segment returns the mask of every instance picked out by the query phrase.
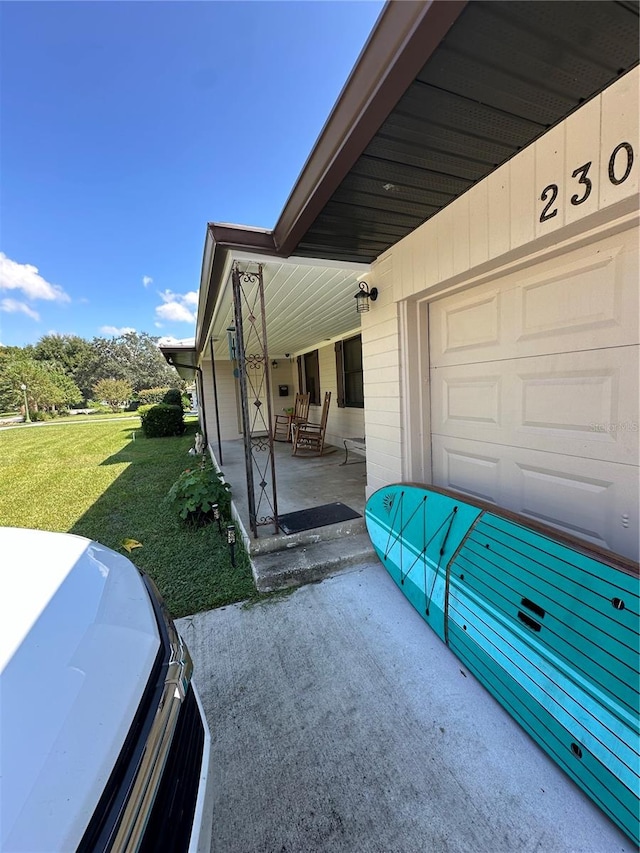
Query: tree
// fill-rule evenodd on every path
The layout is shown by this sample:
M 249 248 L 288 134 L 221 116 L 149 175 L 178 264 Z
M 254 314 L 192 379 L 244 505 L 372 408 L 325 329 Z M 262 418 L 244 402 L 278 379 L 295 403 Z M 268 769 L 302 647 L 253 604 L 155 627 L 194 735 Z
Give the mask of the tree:
M 110 405 L 114 412 L 125 406 L 131 398 L 133 391 L 130 383 L 122 379 L 106 378 L 98 381 L 94 387 L 93 392 L 97 400 L 105 402 Z
M 131 332 L 121 336 L 110 338 L 94 338 L 75 371 L 74 378 L 86 397 L 90 397 L 95 383 L 101 379 L 120 379 L 128 381 L 135 391 L 158 387 L 182 387 L 183 383 L 175 370 L 167 364 L 157 345 L 158 338 L 153 337 L 146 333 Z
M 112 338 L 95 338 L 90 342 L 76 335 L 47 335 L 42 337 L 35 346 L 17 347 L 0 347 L 0 402 L 3 409 L 19 405 L 19 401 L 14 400 L 13 386 L 3 372 L 3 365 L 7 360 L 17 358 L 26 359 L 55 371 L 56 376 L 66 375 L 74 384 L 75 392 L 68 385 L 67 390 L 73 397 L 79 387 L 82 397 L 88 399 L 92 397 L 96 383 L 104 379 L 114 379 L 126 381 L 136 391 L 151 388 L 175 388 L 184 389 L 184 383 L 173 368 L 167 364 L 157 344 L 159 339 L 146 333 L 132 332 Z
M 39 361 L 27 355 L 19 348 L 5 348 L 0 357 L 0 402 L 3 408 L 17 408 L 23 404 L 24 395 L 21 386 L 26 384 L 28 404 L 30 411 L 35 411 L 69 405 L 81 401 L 82 394 L 71 378 L 58 368 L 55 363 Z
M 180 388 L 183 383 L 175 369 L 168 365 L 158 346 L 158 338 L 145 333 L 129 332 L 115 339 L 121 362 L 132 366 L 133 370 L 132 384 L 136 391 L 149 388 L 162 387 Z
M 51 334 L 42 337 L 34 347 L 33 357 L 37 360 L 55 363 L 60 369 L 73 378 L 75 373 L 79 366 L 87 357 L 91 350 L 91 343 L 76 335 L 67 335 Z

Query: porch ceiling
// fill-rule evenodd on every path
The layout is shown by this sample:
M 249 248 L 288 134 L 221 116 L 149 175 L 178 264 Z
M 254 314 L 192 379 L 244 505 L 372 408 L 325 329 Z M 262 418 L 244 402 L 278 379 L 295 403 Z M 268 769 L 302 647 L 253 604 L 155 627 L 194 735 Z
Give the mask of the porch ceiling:
M 453 3 L 405 4 L 419 9 L 412 30 L 386 74 L 385 112 L 376 91 L 331 163 L 333 178 L 329 196 L 326 184 L 307 196 L 306 206 L 287 235 L 277 239 L 291 219 L 285 210 L 275 231 L 276 245 L 297 255 L 370 262 L 637 64 L 639 49 L 637 0 L 519 1 Z M 357 65 L 316 146 L 340 132 L 340 107 L 359 77 Z M 309 183 L 313 154 L 289 199 L 294 203 L 298 189 Z M 381 34 L 398 10 L 390 2 L 376 28 Z M 375 31 L 358 64 L 362 66 L 375 46 Z M 435 47 L 430 43 L 435 29 L 443 34 Z M 407 65 L 421 62 L 418 73 L 407 72 Z
M 228 360 L 229 356 L 226 329 L 234 324 L 231 270 L 232 261 L 238 260 L 241 270 L 256 271 L 258 263 L 262 263 L 268 348 L 270 358 L 282 358 L 286 353 L 293 354 L 320 342 L 342 337 L 360 327 L 354 296 L 358 288 L 358 277 L 368 272 L 368 264 L 324 264 L 303 258 L 280 259 L 249 254 L 230 253 L 227 272 L 216 310 L 213 325 L 214 352 L 216 359 Z

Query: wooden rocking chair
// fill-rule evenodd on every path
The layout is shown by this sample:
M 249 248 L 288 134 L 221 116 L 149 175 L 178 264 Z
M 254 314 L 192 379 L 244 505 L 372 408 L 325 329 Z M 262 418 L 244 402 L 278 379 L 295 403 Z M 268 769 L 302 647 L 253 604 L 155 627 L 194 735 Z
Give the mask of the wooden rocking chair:
M 325 394 L 320 424 L 317 424 L 308 422 L 302 423 L 293 427 L 293 446 L 292 455 L 296 455 L 299 450 L 310 451 L 316 455 L 322 455 L 324 448 L 324 441 L 331 397 L 331 392 L 326 392 Z
M 292 431 L 295 426 L 307 421 L 310 399 L 309 393 L 304 394 L 296 394 L 294 410 L 292 414 L 288 414 L 276 415 L 274 427 L 274 440 L 290 442 L 292 439 Z

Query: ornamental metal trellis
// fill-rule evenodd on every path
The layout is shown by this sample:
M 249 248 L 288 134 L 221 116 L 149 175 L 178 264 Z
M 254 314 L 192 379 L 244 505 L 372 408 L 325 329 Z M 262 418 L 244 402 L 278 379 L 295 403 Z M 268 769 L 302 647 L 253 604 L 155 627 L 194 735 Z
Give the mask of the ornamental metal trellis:
M 235 328 L 235 354 L 240 392 L 250 524 L 253 535 L 258 538 L 258 527 L 274 524 L 275 534 L 279 532 L 274 448 L 272 426 L 272 404 L 267 342 L 262 264 L 258 264 L 255 272 L 248 269 L 241 269 L 237 261 L 233 263 L 232 274 Z

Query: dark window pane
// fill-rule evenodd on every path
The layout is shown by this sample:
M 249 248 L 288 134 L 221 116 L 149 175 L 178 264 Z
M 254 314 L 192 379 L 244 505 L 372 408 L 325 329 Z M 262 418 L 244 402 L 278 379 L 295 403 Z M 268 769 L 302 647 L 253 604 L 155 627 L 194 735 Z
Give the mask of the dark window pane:
M 343 341 L 343 366 L 344 396 L 345 406 L 352 407 L 364 407 L 361 335 Z
M 363 384 L 363 380 L 362 373 L 354 373 L 345 375 L 345 397 L 347 406 L 359 407 L 364 405 Z
M 310 395 L 310 404 L 316 405 L 320 405 L 320 391 L 318 350 L 317 350 L 304 355 L 305 385 L 307 391 Z

